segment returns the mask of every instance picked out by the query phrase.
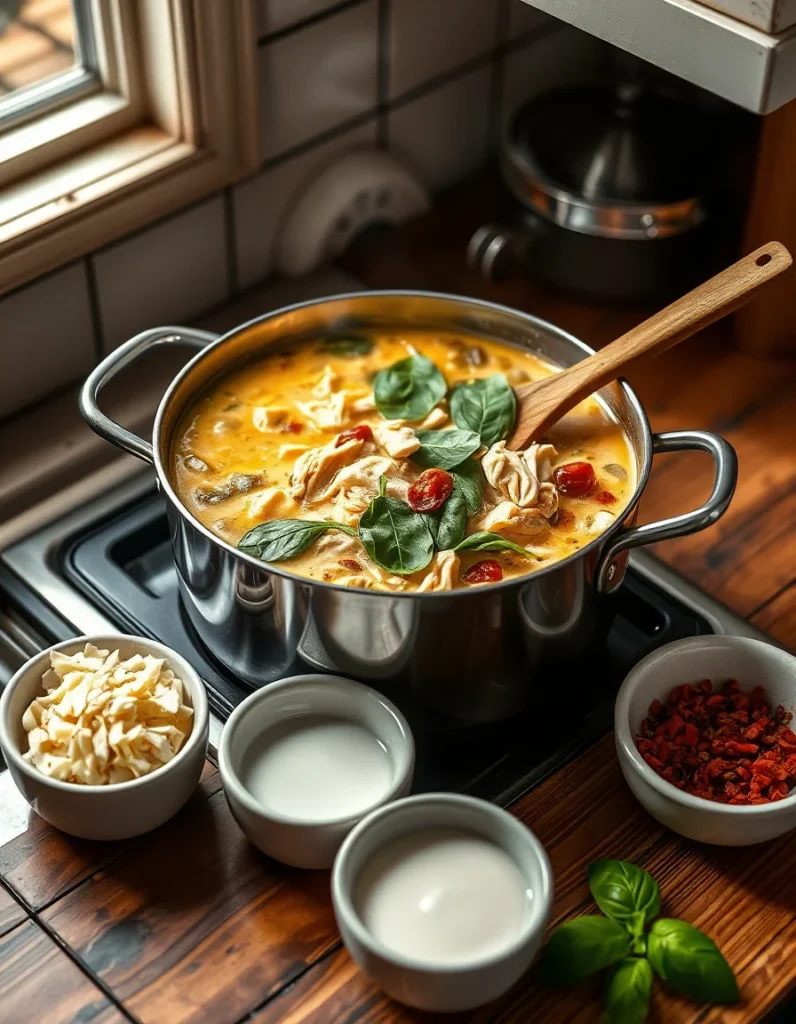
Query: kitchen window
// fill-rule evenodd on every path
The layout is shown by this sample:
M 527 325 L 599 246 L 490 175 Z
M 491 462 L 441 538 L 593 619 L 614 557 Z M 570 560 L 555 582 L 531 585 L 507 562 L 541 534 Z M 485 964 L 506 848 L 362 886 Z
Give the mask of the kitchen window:
M 31 0 L 0 0 L 0 293 L 121 236 L 258 168 L 255 68 L 256 50 L 252 5 L 245 0 Z

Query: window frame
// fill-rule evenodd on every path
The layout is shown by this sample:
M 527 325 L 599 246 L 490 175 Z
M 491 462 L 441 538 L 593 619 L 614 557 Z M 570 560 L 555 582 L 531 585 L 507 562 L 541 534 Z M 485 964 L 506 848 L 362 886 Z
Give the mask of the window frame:
M 90 0 L 102 30 L 97 41 L 97 62 L 103 87 L 2 134 L 4 159 L 0 159 L 0 294 L 99 247 L 245 176 L 259 168 L 256 57 L 257 52 L 253 5 L 245 0 L 138 0 Z

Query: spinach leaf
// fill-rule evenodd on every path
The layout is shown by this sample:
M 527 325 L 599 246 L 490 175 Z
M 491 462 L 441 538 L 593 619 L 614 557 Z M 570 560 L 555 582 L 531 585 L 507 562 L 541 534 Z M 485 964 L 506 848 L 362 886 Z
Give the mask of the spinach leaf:
M 467 522 L 467 508 L 465 496 L 458 481 L 455 481 L 453 489 L 449 497 L 438 511 L 426 515 L 426 519 L 437 549 L 441 551 L 454 549 L 464 538 Z
M 482 499 L 484 477 L 479 463 L 474 458 L 469 458 L 455 467 L 453 475 L 463 494 L 467 507 L 468 514 L 473 515 L 480 511 Z
M 361 335 L 340 333 L 340 334 L 331 333 L 323 339 L 318 347 L 317 351 L 345 357 L 350 357 L 366 355 L 370 353 L 374 346 L 373 340 L 367 336 Z
M 505 376 L 499 373 L 489 377 L 462 384 L 452 394 L 450 404 L 452 418 L 458 427 L 471 430 L 478 434 L 482 444 L 489 446 L 505 438 L 513 427 L 516 416 L 516 397 Z
M 660 913 L 660 887 L 648 872 L 628 862 L 610 859 L 603 859 L 591 864 L 588 870 L 589 884 L 593 897 L 604 914 L 622 924 L 634 937 L 643 934 L 644 927 Z
M 249 555 L 267 562 L 277 562 L 291 559 L 301 554 L 312 544 L 315 539 L 329 529 L 337 529 L 356 537 L 356 531 L 347 525 L 329 521 L 321 521 L 288 519 L 266 521 L 254 527 L 243 536 L 238 543 L 238 548 Z
M 532 557 L 526 549 L 496 533 L 480 531 L 469 535 L 457 545 L 455 550 L 499 551 L 508 550 L 521 554 L 526 557 Z
M 739 998 L 738 986 L 731 968 L 717 947 L 709 937 L 691 925 L 676 919 L 659 919 L 652 925 L 648 939 L 648 958 L 656 973 L 674 989 L 698 1001 L 725 1003 L 736 1002 Z
M 606 989 L 604 1020 L 605 1024 L 643 1024 L 648 1014 L 651 989 L 654 976 L 649 962 L 642 958 L 628 958 L 621 960 L 610 978 Z
M 631 939 L 627 932 L 616 922 L 601 916 L 583 916 L 558 926 L 542 950 L 539 965 L 541 980 L 554 985 L 576 985 L 590 975 L 622 959 L 629 951 Z
M 421 444 L 420 448 L 411 455 L 413 461 L 424 467 L 433 467 L 449 470 L 459 465 L 481 447 L 479 436 L 471 431 L 451 429 L 452 430 L 417 430 L 416 435 Z
M 434 540 L 427 524 L 426 517 L 413 511 L 406 503 L 385 494 L 386 478 L 382 476 L 379 495 L 373 499 L 359 520 L 359 537 L 372 561 L 387 571 L 400 574 L 414 573 L 426 567 L 434 555 Z
M 421 354 L 414 354 L 408 358 L 397 362 L 376 375 L 373 388 L 375 402 L 382 415 L 388 419 L 404 419 L 415 421 L 424 418 L 447 393 L 447 385 L 444 378 L 433 362 Z

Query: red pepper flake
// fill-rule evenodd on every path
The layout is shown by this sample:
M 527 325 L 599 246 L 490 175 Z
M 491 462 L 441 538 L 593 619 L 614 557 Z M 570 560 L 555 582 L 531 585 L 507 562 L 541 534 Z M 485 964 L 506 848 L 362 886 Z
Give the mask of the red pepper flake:
M 762 687 L 758 686 L 748 693 L 741 692 L 738 682 L 731 680 L 715 693 L 710 679 L 692 685 L 686 684 L 673 688 L 665 702 L 653 701 L 636 737 L 636 745 L 647 764 L 661 777 L 683 791 L 708 800 L 735 805 L 757 805 L 779 800 L 789 795 L 796 781 L 796 736 L 789 726 L 793 716 L 780 705 L 772 711 Z
M 373 437 L 372 428 L 366 424 L 361 424 L 342 431 L 338 436 L 335 442 L 335 449 L 352 440 L 372 441 Z

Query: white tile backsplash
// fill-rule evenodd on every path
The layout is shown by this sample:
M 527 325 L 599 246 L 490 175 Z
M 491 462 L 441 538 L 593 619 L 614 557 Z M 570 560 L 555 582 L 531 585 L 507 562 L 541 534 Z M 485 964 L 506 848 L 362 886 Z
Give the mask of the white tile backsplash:
M 259 47 L 261 150 L 264 161 L 375 107 L 377 100 L 377 0 L 368 0 L 315 24 Z
M 246 287 L 267 276 L 272 270 L 274 245 L 283 219 L 293 200 L 321 168 L 343 152 L 362 146 L 376 146 L 376 120 L 351 130 L 298 156 L 289 159 L 236 186 L 233 191 L 239 286 Z
M 306 18 L 327 10 L 340 3 L 340 0 L 255 0 L 256 6 L 257 28 L 259 37 L 282 30 Z
M 150 327 L 185 322 L 224 300 L 228 294 L 227 250 L 223 198 L 217 196 L 95 254 L 94 259 L 104 346 L 108 352 L 128 338 Z
M 515 112 L 524 102 L 541 93 L 565 85 L 590 79 L 594 76 L 599 54 L 603 45 L 600 41 L 577 29 L 563 26 L 510 52 L 505 56 L 502 70 L 504 75 L 502 96 L 501 125 L 505 126 Z
M 2 358 L 2 373 L 0 377 L 0 417 L 8 415 L 61 387 L 86 375 L 93 365 L 95 348 L 85 263 L 81 261 L 66 267 L 7 295 L 0 300 L 0 330 Z
M 389 114 L 389 136 L 391 145 L 431 190 L 442 189 L 480 168 L 487 158 L 491 66 L 486 66 L 457 78 L 421 97 L 400 106 Z
M 497 4 L 486 0 L 392 0 L 389 17 L 389 97 L 394 98 L 491 50 L 496 44 L 497 20 Z

